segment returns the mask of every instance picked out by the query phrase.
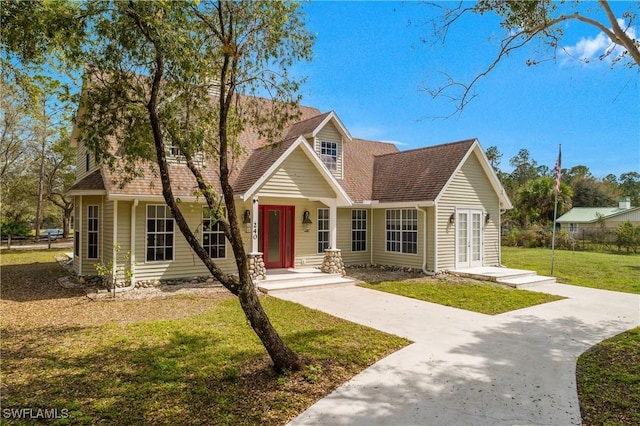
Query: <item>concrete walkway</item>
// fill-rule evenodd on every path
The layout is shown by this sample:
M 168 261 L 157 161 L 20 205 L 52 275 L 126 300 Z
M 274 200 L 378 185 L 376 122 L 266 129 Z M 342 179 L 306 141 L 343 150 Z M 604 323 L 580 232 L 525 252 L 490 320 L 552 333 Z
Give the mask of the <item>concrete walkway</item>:
M 532 290 L 561 295 L 567 299 L 494 316 L 474 313 L 357 287 L 350 287 L 276 294 L 276 297 L 296 302 L 348 320 L 411 339 L 414 343 L 371 366 L 293 420 L 291 425 L 483 425 L 514 424 L 559 425 L 580 424 L 581 420 L 575 380 L 575 367 L 578 356 L 594 344 L 640 324 L 640 296 L 559 284 L 535 286 Z

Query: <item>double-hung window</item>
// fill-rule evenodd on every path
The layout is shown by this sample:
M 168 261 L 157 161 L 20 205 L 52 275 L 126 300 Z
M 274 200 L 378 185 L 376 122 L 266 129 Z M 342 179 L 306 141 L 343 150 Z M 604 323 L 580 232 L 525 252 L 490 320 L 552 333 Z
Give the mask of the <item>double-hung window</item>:
M 329 226 L 329 209 L 325 208 L 319 208 L 318 210 L 317 227 L 318 225 L 317 243 L 318 253 L 324 253 L 325 249 L 328 249 L 330 241 L 329 240 L 330 235 Z
M 170 208 L 165 205 L 147 205 L 146 234 L 147 238 L 146 257 L 146 261 L 150 262 L 157 261 L 168 261 L 173 260 L 174 254 L 174 220 Z
M 203 208 L 203 222 L 202 241 L 203 247 L 207 252 L 211 258 L 226 258 L 226 242 L 224 233 L 220 225 L 220 222 L 210 212 L 208 208 Z
M 322 160 L 329 170 L 334 171 L 337 169 L 337 142 L 321 141 L 320 144 L 320 156 Z
M 353 209 L 352 212 L 352 246 L 351 248 L 353 252 L 363 251 L 367 251 L 367 211 L 363 209 Z
M 87 226 L 87 257 L 90 259 L 98 259 L 98 248 L 99 226 L 99 206 L 95 205 L 88 205 Z
M 417 218 L 417 210 L 413 209 L 391 209 L 386 211 L 386 251 L 393 252 L 413 254 L 417 254 L 417 241 L 418 237 Z

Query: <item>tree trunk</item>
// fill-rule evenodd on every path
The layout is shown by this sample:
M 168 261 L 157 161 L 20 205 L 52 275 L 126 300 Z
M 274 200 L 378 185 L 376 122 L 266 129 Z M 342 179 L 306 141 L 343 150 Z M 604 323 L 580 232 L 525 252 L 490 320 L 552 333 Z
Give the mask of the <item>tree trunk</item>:
M 38 190 L 35 223 L 35 239 L 37 240 L 40 234 L 40 230 L 42 223 L 42 214 L 43 194 L 44 190 L 45 170 L 45 158 L 46 142 L 43 134 L 43 139 L 42 144 L 39 171 Z
M 239 297 L 240 304 L 254 331 L 260 339 L 272 360 L 276 370 L 281 371 L 288 370 L 292 371 L 300 369 L 303 364 L 297 354 L 287 347 L 269 320 L 260 302 L 254 286 L 249 274 L 248 263 L 241 236 L 233 195 L 233 190 L 229 182 L 229 177 L 227 159 L 227 145 L 226 134 L 222 134 L 220 163 L 221 181 L 227 212 L 231 237 L 230 242 L 232 246 L 238 268 L 239 275 L 237 279 L 224 273 L 211 259 L 191 230 L 177 204 L 171 188 L 171 181 L 164 148 L 164 141 L 158 111 L 158 96 L 164 68 L 164 59 L 158 51 L 156 58 L 156 70 L 153 77 L 150 99 L 147 105 L 156 151 L 156 157 L 163 189 L 163 197 L 170 208 L 178 227 L 188 243 L 211 273 L 217 279 L 228 289 Z M 226 117 L 228 109 L 222 111 L 221 116 Z M 225 122 L 222 128 L 227 128 Z

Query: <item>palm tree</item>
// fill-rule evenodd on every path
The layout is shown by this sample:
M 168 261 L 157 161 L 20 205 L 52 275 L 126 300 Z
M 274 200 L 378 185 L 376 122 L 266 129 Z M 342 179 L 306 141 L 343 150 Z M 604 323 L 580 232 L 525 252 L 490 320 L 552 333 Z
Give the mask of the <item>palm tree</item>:
M 553 178 L 544 176 L 537 178 L 528 182 L 520 188 L 517 194 L 517 205 L 521 213 L 521 221 L 524 227 L 528 227 L 531 223 L 537 223 L 541 225 L 547 225 L 554 220 L 553 216 L 555 197 L 555 182 Z M 557 214 L 560 215 L 571 208 L 571 204 L 572 189 L 567 185 L 561 182 L 557 200 L 558 202 Z

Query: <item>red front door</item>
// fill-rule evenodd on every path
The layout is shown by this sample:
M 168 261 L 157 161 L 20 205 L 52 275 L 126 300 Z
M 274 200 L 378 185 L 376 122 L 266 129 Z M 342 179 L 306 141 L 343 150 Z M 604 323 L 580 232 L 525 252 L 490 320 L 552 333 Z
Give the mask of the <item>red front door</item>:
M 259 208 L 259 249 L 263 254 L 266 268 L 286 268 L 294 266 L 294 206 L 279 206 L 261 205 Z

